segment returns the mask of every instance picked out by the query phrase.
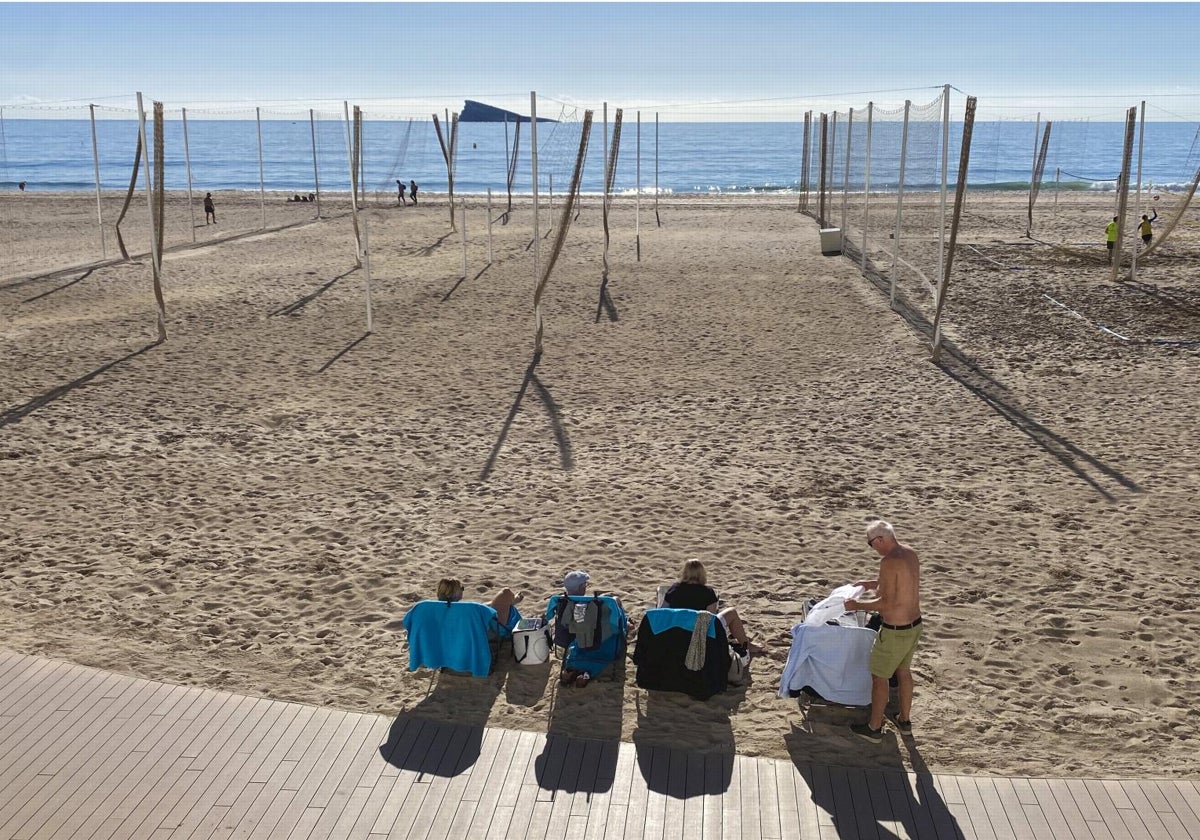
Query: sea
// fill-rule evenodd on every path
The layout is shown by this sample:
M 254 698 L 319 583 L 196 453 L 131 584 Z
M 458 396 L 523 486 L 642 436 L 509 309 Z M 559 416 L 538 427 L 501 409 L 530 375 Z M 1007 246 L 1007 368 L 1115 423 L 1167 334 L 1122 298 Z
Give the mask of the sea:
M 618 193 L 698 194 L 796 192 L 804 183 L 804 123 L 670 122 L 626 121 L 620 134 L 613 190 Z M 270 120 L 188 120 L 186 141 L 181 120 L 164 122 L 165 187 L 185 191 L 190 184 L 195 191 L 235 190 L 298 193 L 350 190 L 346 126 L 342 121 Z M 14 191 L 22 181 L 29 192 L 95 190 L 92 127 L 87 119 L 8 119 L 0 123 L 0 191 Z M 425 192 L 445 192 L 448 171 L 433 121 L 364 121 L 362 181 L 368 191 L 395 193 L 397 180 L 416 181 Z M 532 192 L 531 126 L 499 123 L 459 123 L 455 171 L 456 194 L 505 193 L 513 146 L 517 148 L 512 190 L 519 195 Z M 1112 190 L 1117 186 L 1126 129 L 1122 122 L 1075 122 L 1053 125 L 1041 182 L 1067 189 Z M 870 173 L 866 168 L 867 125 L 861 120 L 832 127 L 826 177 L 839 188 L 893 191 L 899 184 L 902 123 L 880 121 L 871 125 Z M 974 123 L 967 183 L 971 189 L 1028 190 L 1043 123 L 1004 121 Z M 1140 163 L 1142 185 L 1165 190 L 1187 188 L 1200 164 L 1200 133 L 1192 122 L 1150 122 L 1138 134 L 1133 160 L 1133 179 Z M 564 193 L 572 178 L 583 130 L 579 121 L 537 124 L 539 192 Z M 95 122 L 100 186 L 105 190 L 124 190 L 129 186 L 138 133 L 137 120 L 102 119 Z M 910 124 L 904 190 L 932 190 L 940 185 L 942 134 L 939 123 Z M 602 192 L 606 133 L 598 120 L 590 133 L 581 186 L 584 193 Z M 949 184 L 957 183 L 962 124 L 951 125 L 946 168 Z M 811 142 L 807 185 L 815 189 L 819 164 L 819 144 Z M 851 167 L 845 167 L 846 135 L 850 137 Z M 614 142 L 614 125 L 608 125 L 609 146 Z

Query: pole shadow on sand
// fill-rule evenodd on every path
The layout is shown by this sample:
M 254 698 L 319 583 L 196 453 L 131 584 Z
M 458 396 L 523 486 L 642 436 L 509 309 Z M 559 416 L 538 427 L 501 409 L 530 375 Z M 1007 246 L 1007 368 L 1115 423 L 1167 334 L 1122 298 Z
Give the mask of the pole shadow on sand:
M 519 411 L 526 392 L 531 384 L 547 412 L 555 438 L 563 471 L 571 471 L 574 466 L 572 449 L 569 438 L 562 423 L 558 406 L 549 391 L 537 376 L 535 370 L 539 360 L 536 356 L 527 366 L 524 377 L 515 399 L 480 475 L 480 482 L 486 481 L 492 473 L 509 431 Z
M 309 294 L 292 303 L 270 312 L 268 316 L 273 317 L 296 314 L 307 305 L 325 292 L 342 279 L 357 271 L 357 266 L 333 278 Z
M 997 413 L 1110 502 L 1114 495 L 1099 482 L 1106 477 L 1128 492 L 1137 493 L 1143 492 L 1141 487 L 1117 470 L 1034 419 L 1018 405 L 1005 385 L 982 371 L 976 363 L 944 337 L 942 343 L 942 358 L 936 365 L 952 379 L 973 393 Z M 934 325 L 898 292 L 893 310 L 919 334 L 932 342 Z M 885 295 L 891 290 L 889 284 L 868 260 L 865 278 Z M 860 259 L 852 246 L 846 245 L 846 253 L 853 259 Z
M 75 279 L 52 289 L 21 301 L 22 304 L 26 304 L 31 303 L 66 289 L 82 281 L 88 277 L 94 272 L 95 268 L 88 268 L 84 273 Z
M 0 428 L 19 422 L 33 412 L 67 395 L 75 389 L 89 384 L 97 377 L 127 362 L 157 346 L 160 342 L 154 341 L 116 360 L 109 362 L 90 372 L 65 384 L 57 386 L 19 406 L 12 407 L 0 413 Z

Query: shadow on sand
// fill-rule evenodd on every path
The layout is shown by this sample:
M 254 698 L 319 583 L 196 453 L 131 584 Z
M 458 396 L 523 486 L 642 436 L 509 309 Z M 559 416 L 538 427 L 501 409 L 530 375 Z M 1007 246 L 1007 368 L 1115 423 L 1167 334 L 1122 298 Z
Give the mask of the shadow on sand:
M 539 360 L 536 356 L 528 365 L 520 387 L 486 463 L 480 473 L 480 482 L 487 481 L 494 469 L 498 458 L 510 429 L 519 411 L 526 392 L 531 384 L 547 412 L 558 449 L 561 464 L 563 471 L 571 471 L 574 467 L 572 450 L 569 438 L 562 423 L 559 408 L 548 390 L 536 375 L 536 366 Z

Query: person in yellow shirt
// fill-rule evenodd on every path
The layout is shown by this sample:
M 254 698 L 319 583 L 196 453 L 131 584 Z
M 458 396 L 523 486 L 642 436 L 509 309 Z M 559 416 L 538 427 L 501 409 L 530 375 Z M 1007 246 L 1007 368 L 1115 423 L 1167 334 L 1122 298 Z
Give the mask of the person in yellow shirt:
M 1106 245 L 1108 252 L 1108 263 L 1112 264 L 1113 253 L 1118 237 L 1118 217 L 1114 216 L 1106 228 Z
M 1144 243 L 1143 248 L 1148 247 L 1151 243 L 1153 236 L 1152 224 L 1157 218 L 1157 213 L 1155 210 L 1153 217 L 1148 217 L 1143 213 L 1139 227 L 1139 232 Z

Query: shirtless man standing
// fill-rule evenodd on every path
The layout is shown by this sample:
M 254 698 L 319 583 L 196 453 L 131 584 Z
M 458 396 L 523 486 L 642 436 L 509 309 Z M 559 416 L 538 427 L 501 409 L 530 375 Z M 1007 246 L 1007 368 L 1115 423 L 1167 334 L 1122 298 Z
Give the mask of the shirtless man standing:
M 922 634 L 922 622 L 919 598 L 919 558 L 910 547 L 897 541 L 892 525 L 876 519 L 866 525 L 867 544 L 881 556 L 878 579 L 855 581 L 856 585 L 875 591 L 875 598 L 849 599 L 845 602 L 846 611 L 873 610 L 879 612 L 882 624 L 872 650 L 869 667 L 872 677 L 872 702 L 869 722 L 851 726 L 853 733 L 873 742 L 880 742 L 889 692 L 889 681 L 893 673 L 897 680 L 900 713 L 890 719 L 903 734 L 911 731 L 911 709 L 913 697 L 913 681 L 910 668 L 912 657 Z

